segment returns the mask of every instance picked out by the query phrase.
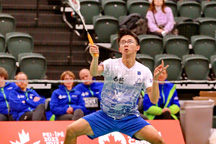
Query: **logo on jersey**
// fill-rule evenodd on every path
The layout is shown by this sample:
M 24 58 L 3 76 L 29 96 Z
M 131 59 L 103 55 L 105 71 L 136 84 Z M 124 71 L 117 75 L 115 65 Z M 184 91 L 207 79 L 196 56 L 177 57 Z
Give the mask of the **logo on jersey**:
M 138 78 L 135 83 L 134 86 L 141 86 L 142 84 L 141 80 L 142 79 Z
M 87 92 L 83 92 L 81 95 L 84 97 L 89 95 L 89 93 Z
M 139 71 L 137 71 L 137 75 L 141 75 L 141 72 Z
M 22 95 L 17 95 L 17 98 L 24 98 L 26 96 Z
M 123 84 L 124 82 L 124 78 L 122 77 L 118 78 L 116 75 L 113 79 L 113 81 L 118 82 L 120 83 L 118 84 Z
M 63 99 L 66 98 L 66 95 L 59 95 L 59 99 Z

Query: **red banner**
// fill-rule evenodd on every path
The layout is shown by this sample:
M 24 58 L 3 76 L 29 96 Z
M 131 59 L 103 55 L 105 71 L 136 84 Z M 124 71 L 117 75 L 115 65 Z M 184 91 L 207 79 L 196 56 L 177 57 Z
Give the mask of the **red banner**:
M 33 121 L 17 122 L 12 122 L 0 122 L 0 142 L 3 144 L 63 144 L 66 129 L 69 124 L 74 121 L 39 121 L 37 122 Z M 180 126 L 179 121 L 173 120 L 153 120 L 149 121 L 159 132 L 162 136 L 166 143 L 167 144 L 185 144 L 181 130 Z M 90 139 L 86 136 L 80 136 L 77 143 L 80 144 L 150 144 L 145 141 L 138 141 L 133 139 L 128 136 L 118 132 L 114 132 L 109 134 L 105 135 L 93 140 Z

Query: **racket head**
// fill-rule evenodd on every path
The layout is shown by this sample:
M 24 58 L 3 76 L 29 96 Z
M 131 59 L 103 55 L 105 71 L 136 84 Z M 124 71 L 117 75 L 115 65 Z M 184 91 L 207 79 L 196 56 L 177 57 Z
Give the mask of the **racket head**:
M 80 8 L 80 4 L 79 0 L 67 0 L 68 2 L 68 3 L 76 13 L 79 13 Z

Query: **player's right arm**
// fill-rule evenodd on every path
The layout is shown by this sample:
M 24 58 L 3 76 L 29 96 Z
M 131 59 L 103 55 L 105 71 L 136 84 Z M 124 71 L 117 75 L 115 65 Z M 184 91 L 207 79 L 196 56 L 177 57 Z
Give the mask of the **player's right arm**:
M 89 44 L 90 48 L 89 47 L 89 51 L 92 57 L 92 59 L 90 67 L 90 72 L 92 76 L 99 76 L 103 73 L 104 69 L 103 65 L 98 65 L 99 55 L 99 50 L 98 46 L 97 46 L 94 44 Z M 96 55 L 98 56 L 95 56 Z

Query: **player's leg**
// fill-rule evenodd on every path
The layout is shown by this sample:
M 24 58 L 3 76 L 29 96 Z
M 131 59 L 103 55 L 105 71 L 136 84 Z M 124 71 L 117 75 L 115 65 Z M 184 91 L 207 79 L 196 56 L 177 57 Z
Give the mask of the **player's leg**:
M 81 118 L 81 119 L 78 120 L 69 125 L 67 128 L 64 144 L 76 144 L 77 142 L 77 137 L 83 135 L 93 135 L 93 132 L 89 124 L 86 120 Z
M 157 130 L 151 125 L 148 125 L 144 127 L 140 130 L 138 131 L 134 134 L 134 137 L 141 140 L 145 140 L 153 144 L 165 144 L 164 140 L 162 138 L 159 134 Z

